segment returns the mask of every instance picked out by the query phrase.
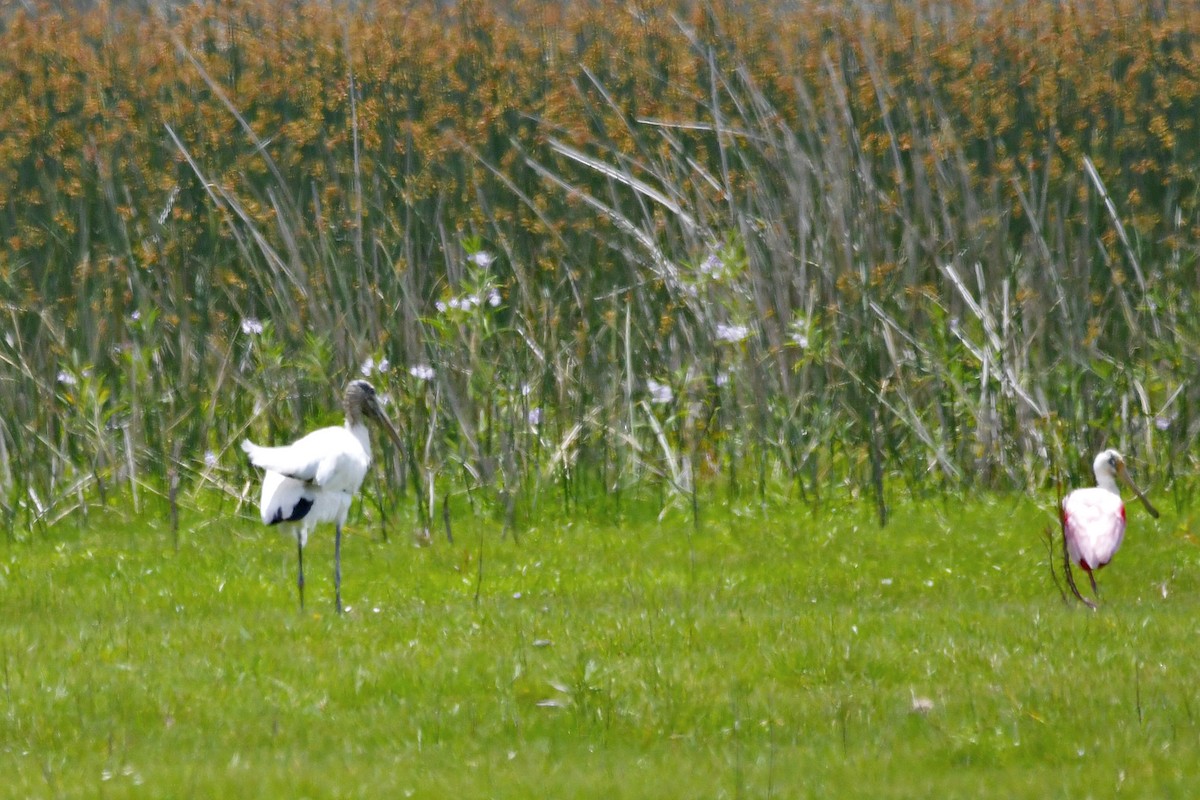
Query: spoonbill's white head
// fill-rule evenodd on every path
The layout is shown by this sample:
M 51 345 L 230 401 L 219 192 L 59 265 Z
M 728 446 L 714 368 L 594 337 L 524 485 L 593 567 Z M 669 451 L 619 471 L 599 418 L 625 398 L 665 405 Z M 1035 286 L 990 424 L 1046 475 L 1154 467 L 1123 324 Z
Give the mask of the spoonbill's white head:
M 1120 494 L 1117 484 L 1118 477 L 1122 480 L 1132 489 L 1151 516 L 1157 518 L 1160 514 L 1151 503 L 1129 474 L 1123 456 L 1116 449 L 1107 449 L 1097 455 L 1093 464 L 1093 469 L 1098 486 L 1114 493 Z

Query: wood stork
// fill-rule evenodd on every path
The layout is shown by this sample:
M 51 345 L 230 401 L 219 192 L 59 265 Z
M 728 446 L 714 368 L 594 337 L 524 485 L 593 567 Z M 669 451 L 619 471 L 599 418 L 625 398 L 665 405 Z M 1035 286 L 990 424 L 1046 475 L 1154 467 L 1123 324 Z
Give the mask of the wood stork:
M 1126 515 L 1116 479 L 1120 477 L 1134 492 L 1151 515 L 1157 518 L 1159 513 L 1129 475 L 1122 455 L 1117 450 L 1107 449 L 1096 456 L 1093 465 L 1097 486 L 1074 490 L 1061 503 L 1061 516 L 1065 548 L 1068 560 L 1065 566 L 1068 582 L 1078 598 L 1094 609 L 1094 604 L 1081 596 L 1075 586 L 1070 573 L 1070 563 L 1075 563 L 1087 573 L 1094 593 L 1098 596 L 1094 572 L 1108 564 L 1121 546 L 1126 526 Z
M 303 551 L 310 532 L 320 523 L 335 523 L 335 592 L 337 613 L 342 613 L 340 552 L 342 533 L 354 495 L 360 487 L 371 461 L 369 434 L 364 420 L 368 418 L 378 423 L 399 447 L 403 447 L 396 429 L 380 408 L 374 387 L 366 381 L 354 380 L 348 384 L 344 394 L 345 425 L 318 429 L 287 446 L 263 447 L 246 440 L 241 444 L 254 466 L 264 469 L 260 507 L 263 523 L 269 525 L 281 524 L 290 528 L 297 541 L 298 571 L 297 581 L 301 610 L 304 606 Z

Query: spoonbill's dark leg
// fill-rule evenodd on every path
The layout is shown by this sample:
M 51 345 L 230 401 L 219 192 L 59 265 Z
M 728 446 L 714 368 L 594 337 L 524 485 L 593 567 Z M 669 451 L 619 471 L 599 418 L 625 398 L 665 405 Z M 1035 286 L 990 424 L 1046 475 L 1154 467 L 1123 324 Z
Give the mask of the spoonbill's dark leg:
M 343 610 L 340 588 L 341 582 L 341 574 L 340 555 L 342 535 L 342 527 L 339 522 L 336 527 L 335 542 L 335 597 L 337 613 L 341 614 Z
M 1064 574 L 1068 585 L 1074 595 L 1087 606 L 1094 611 L 1097 609 L 1096 603 L 1082 596 L 1074 581 L 1070 557 L 1066 539 L 1065 515 L 1060 518 L 1063 520 L 1063 542 L 1062 549 Z
M 1094 595 L 1098 598 L 1098 588 L 1095 580 L 1093 571 L 1089 570 L 1088 575 Z
M 304 608 L 304 584 L 303 561 L 303 546 L 300 534 L 298 532 L 297 537 L 298 571 L 298 578 L 297 582 L 301 612 Z

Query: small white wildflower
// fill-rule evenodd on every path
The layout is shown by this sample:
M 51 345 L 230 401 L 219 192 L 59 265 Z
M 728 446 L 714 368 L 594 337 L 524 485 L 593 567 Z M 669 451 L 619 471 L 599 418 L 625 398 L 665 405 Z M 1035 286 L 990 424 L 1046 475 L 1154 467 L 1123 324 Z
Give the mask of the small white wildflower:
M 807 349 L 810 342 L 808 334 L 810 324 L 808 319 L 804 315 L 797 314 L 791 323 L 789 337 L 793 344 L 802 349 Z
M 1161 431 L 1167 431 L 1170 427 L 1174 418 L 1171 416 L 1164 416 L 1160 415 L 1155 417 L 1154 423 L 1156 428 Z
M 77 378 L 71 372 L 64 370 L 60 370 L 57 374 L 56 378 L 59 383 L 70 386 L 78 384 Z
M 445 313 L 448 307 L 446 302 L 438 299 L 435 303 L 436 310 L 440 313 Z
M 134 310 L 130 315 L 130 320 L 135 322 L 141 319 L 141 314 L 140 310 Z
M 480 299 L 478 295 L 468 295 L 463 298 L 462 303 L 464 310 L 469 310 L 480 305 Z
M 264 329 L 263 324 L 256 318 L 250 317 L 242 320 L 241 329 L 244 334 L 251 335 L 258 335 L 262 333 Z
M 740 342 L 744 340 L 748 337 L 750 332 L 748 326 L 718 323 L 716 327 L 716 336 L 719 341 L 734 343 Z
M 528 423 L 532 426 L 538 426 L 542 419 L 542 411 L 540 407 L 535 407 L 528 412 L 527 417 Z
M 926 715 L 933 711 L 935 704 L 930 698 L 916 695 L 910 689 L 911 701 L 911 712 L 917 714 Z
M 717 373 L 714 379 L 716 386 L 723 387 L 727 385 L 730 381 L 730 377 L 729 373 L 725 371 L 722 371 Z
M 390 364 L 387 358 L 383 358 L 377 362 L 374 358 L 369 356 L 360 366 L 360 373 L 365 377 L 369 377 L 374 374 L 383 374 L 388 371 Z
M 206 450 L 204 457 L 205 465 L 210 468 L 216 467 L 218 463 L 218 458 L 214 451 L 210 450 Z
M 435 375 L 433 368 L 426 364 L 420 364 L 410 367 L 409 371 L 411 375 L 419 380 L 425 381 L 429 381 L 433 379 Z
M 710 253 L 700 266 L 701 273 L 705 275 L 715 277 L 719 276 L 722 270 L 722 261 L 716 253 Z
M 667 385 L 659 382 L 653 379 L 647 379 L 647 387 L 650 393 L 652 402 L 663 404 L 670 403 L 673 399 L 674 395 L 672 389 Z
M 488 295 L 488 304 L 494 308 L 499 306 L 501 302 L 501 296 L 498 290 L 494 289 L 491 289 Z
M 458 310 L 462 308 L 462 301 L 457 297 L 452 297 L 448 302 L 448 307 L 452 310 Z
M 495 256 L 492 254 L 485 251 L 481 251 L 470 255 L 469 260 L 477 266 L 485 269 L 491 265 L 495 260 Z
M 520 392 L 523 397 L 528 397 L 532 391 L 532 387 L 527 383 L 523 383 L 520 388 Z

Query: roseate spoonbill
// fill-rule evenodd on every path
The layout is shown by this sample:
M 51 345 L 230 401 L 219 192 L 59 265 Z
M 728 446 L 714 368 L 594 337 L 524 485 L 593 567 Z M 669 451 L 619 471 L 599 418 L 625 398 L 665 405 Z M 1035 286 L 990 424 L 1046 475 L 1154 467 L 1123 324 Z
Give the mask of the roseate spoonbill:
M 268 525 L 283 524 L 295 535 L 297 545 L 299 606 L 304 609 L 304 585 L 303 552 L 309 533 L 320 523 L 335 523 L 335 600 L 338 613 L 342 613 L 340 555 L 342 532 L 354 495 L 360 487 L 371 461 L 369 435 L 364 419 L 369 418 L 379 424 L 399 448 L 403 447 L 396 429 L 381 409 L 373 385 L 363 380 L 354 380 L 348 384 L 344 394 L 345 425 L 318 429 L 287 446 L 263 447 L 246 440 L 241 444 L 254 466 L 264 469 L 260 507 L 263 522 Z
M 1070 575 L 1070 563 L 1074 562 L 1088 574 L 1094 594 L 1098 595 L 1094 572 L 1108 564 L 1121 546 L 1126 526 L 1126 515 L 1116 479 L 1120 477 L 1134 492 L 1151 515 L 1157 518 L 1159 513 L 1129 475 L 1123 458 L 1117 450 L 1109 449 L 1097 454 L 1093 466 L 1097 486 L 1074 490 L 1062 502 L 1061 509 L 1064 543 L 1068 560 L 1066 565 L 1068 581 L 1078 597 L 1094 609 L 1094 604 L 1080 596 Z

